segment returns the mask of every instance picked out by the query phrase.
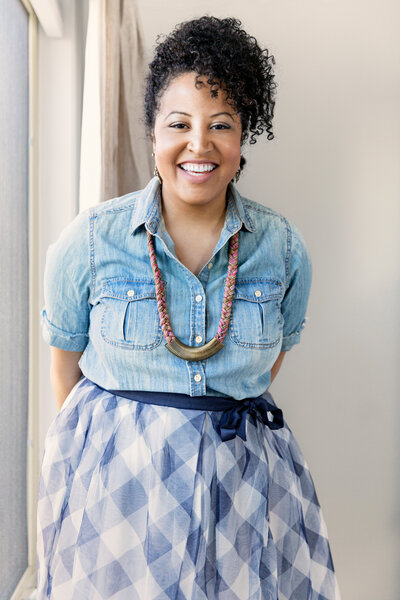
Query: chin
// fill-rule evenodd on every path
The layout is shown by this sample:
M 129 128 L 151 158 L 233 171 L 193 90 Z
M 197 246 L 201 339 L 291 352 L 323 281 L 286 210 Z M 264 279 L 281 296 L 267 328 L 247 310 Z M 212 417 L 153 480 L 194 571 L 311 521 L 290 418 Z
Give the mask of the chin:
M 226 192 L 227 187 L 218 187 L 217 190 L 214 186 L 210 188 L 206 189 L 191 190 L 187 189 L 180 194 L 182 198 L 187 201 L 191 200 L 195 202 L 203 202 L 201 201 L 207 202 L 225 192 Z

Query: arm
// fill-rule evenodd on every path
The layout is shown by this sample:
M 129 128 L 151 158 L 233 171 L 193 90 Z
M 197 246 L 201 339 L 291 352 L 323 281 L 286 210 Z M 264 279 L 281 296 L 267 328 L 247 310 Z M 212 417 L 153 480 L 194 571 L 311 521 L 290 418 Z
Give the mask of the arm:
M 60 409 L 69 393 L 82 375 L 78 362 L 88 343 L 88 337 L 91 304 L 89 302 L 91 278 L 89 240 L 90 220 L 89 222 L 90 211 L 83 211 L 64 229 L 59 237 L 47 250 L 44 274 L 44 306 L 41 314 L 43 337 L 51 348 L 51 358 L 50 379 L 58 409 Z
M 284 358 L 285 352 L 286 351 L 282 351 L 279 355 L 277 359 L 272 367 L 271 372 L 271 385 L 275 378 L 278 373 Z
M 63 403 L 74 386 L 79 380 L 82 374 L 78 364 L 82 352 L 63 350 L 59 348 L 51 346 L 51 357 L 50 378 L 53 391 L 56 401 L 58 410 L 61 410 Z
M 291 225 L 291 247 L 289 264 L 290 266 L 288 280 L 288 285 L 281 306 L 281 310 L 284 322 L 281 351 L 271 370 L 271 385 L 277 374 L 283 361 L 285 353 L 291 349 L 293 345 L 299 343 L 301 331 L 304 327 L 306 310 L 309 296 L 312 276 L 312 269 L 310 257 L 304 240 L 298 229 Z

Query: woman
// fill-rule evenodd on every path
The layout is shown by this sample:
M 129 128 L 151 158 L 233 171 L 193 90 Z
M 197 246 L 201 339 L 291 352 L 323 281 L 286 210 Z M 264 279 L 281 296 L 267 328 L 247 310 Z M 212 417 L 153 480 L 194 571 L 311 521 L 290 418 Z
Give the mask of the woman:
M 298 230 L 279 214 L 241 196 L 234 185 L 245 162 L 240 153 L 245 141 L 266 131 L 271 140 L 274 98 L 273 58 L 232 19 L 201 18 L 181 24 L 157 48 L 148 74 L 145 102 L 146 125 L 152 138 L 156 175 L 143 190 L 114 199 L 80 214 L 48 250 L 45 278 L 44 336 L 52 347 L 52 383 L 60 412 L 49 430 L 42 470 L 39 505 L 39 598 L 192 599 L 335 599 L 339 597 L 325 526 L 309 471 L 300 450 L 267 389 L 280 367 L 284 353 L 300 340 L 309 292 L 311 268 L 306 246 Z

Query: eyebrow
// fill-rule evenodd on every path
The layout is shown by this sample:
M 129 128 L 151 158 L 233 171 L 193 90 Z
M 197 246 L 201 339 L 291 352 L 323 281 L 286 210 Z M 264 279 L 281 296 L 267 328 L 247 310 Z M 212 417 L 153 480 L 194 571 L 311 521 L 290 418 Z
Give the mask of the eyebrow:
M 166 116 L 165 121 L 170 115 L 175 114 L 179 114 L 184 115 L 189 117 L 193 116 L 191 114 L 181 111 L 172 111 Z M 232 114 L 228 112 L 220 112 L 209 116 L 212 118 L 223 115 L 225 115 L 229 116 L 232 120 L 234 120 Z

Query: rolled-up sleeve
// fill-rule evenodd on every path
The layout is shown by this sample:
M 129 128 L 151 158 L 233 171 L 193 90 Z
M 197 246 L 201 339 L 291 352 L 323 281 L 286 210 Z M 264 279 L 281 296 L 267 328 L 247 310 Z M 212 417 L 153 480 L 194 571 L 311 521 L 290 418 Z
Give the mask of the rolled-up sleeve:
M 284 322 L 283 331 L 282 351 L 287 351 L 300 342 L 301 332 L 304 327 L 306 319 L 306 312 L 310 291 L 312 275 L 312 269 L 310 257 L 304 240 L 300 232 L 295 226 L 291 225 L 291 238 L 289 258 L 289 269 L 287 287 L 281 306 L 281 310 Z
M 49 246 L 46 257 L 44 277 L 44 298 L 45 304 L 41 312 L 42 333 L 45 341 L 51 345 L 65 350 L 76 351 L 83 351 L 88 343 L 88 335 L 90 306 L 89 302 L 91 281 L 90 264 L 89 231 L 89 211 L 85 211 L 77 216 L 63 231 L 57 241 Z

